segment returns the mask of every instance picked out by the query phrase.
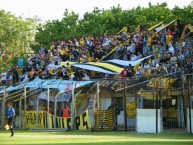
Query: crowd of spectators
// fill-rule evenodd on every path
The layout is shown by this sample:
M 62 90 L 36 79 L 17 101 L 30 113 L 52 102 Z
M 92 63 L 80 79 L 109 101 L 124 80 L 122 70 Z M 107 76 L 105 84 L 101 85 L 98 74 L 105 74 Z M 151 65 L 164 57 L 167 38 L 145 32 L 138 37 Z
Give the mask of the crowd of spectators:
M 109 55 L 107 59 L 121 59 L 127 61 L 134 61 L 147 56 L 152 55 L 150 59 L 146 59 L 135 69 L 131 66 L 126 66 L 124 70 L 120 73 L 121 77 L 138 77 L 152 75 L 162 75 L 170 73 L 175 73 L 175 75 L 179 75 L 180 70 L 184 70 L 185 72 L 189 73 L 193 67 L 193 56 L 192 58 L 193 50 L 193 41 L 192 34 L 185 33 L 185 38 L 183 41 L 179 41 L 180 34 L 180 30 L 176 26 L 172 26 L 166 29 L 165 29 L 158 33 L 155 31 L 145 31 L 147 30 L 136 32 L 122 32 L 118 35 L 105 35 L 94 37 L 88 37 L 82 38 L 78 40 L 77 39 L 65 41 L 60 41 L 52 42 L 49 50 L 44 48 L 40 48 L 39 52 L 35 54 L 30 55 L 28 59 L 21 64 L 17 64 L 7 72 L 1 72 L 1 85 L 9 85 L 10 83 L 14 83 L 30 81 L 34 79 L 37 76 L 44 79 L 49 78 L 58 78 L 70 80 L 90 80 L 90 77 L 94 75 L 88 71 L 79 69 L 73 70 L 68 62 L 65 66 L 61 66 L 61 62 L 69 61 L 82 63 L 91 61 L 96 62 L 103 58 L 107 54 L 114 48 L 116 48 L 113 54 Z
M 119 74 L 123 77 L 129 77 L 134 76 L 137 78 L 144 76 L 149 76 L 154 75 L 161 76 L 169 74 L 174 74 L 171 76 L 179 78 L 182 73 L 191 73 L 193 68 L 193 34 L 189 33 L 190 34 L 185 33 L 184 40 L 180 41 L 180 33 L 179 29 L 175 26 L 167 29 L 162 30 L 159 34 L 154 31 L 145 31 L 137 33 L 131 33 L 130 35 L 129 44 L 126 40 L 123 45 L 124 46 L 118 45 L 116 54 L 117 53 L 123 57 L 119 59 L 121 59 L 134 61 L 152 54 L 151 59 L 146 59 L 142 61 L 135 71 L 129 66 L 127 67 Z

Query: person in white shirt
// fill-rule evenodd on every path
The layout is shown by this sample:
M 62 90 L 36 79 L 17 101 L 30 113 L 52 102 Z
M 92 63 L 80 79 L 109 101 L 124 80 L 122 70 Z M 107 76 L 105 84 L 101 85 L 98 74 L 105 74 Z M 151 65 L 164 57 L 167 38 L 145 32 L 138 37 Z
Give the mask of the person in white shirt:
M 131 57 L 130 61 L 136 61 L 137 60 L 137 56 L 132 53 L 131 52 Z
M 146 69 L 150 69 L 150 65 L 146 62 L 145 61 L 143 68 Z
M 88 76 L 85 72 L 83 77 L 82 80 L 86 81 L 90 80 L 89 76 Z
M 22 77 L 21 79 L 22 83 L 24 82 L 28 82 L 29 78 L 28 77 L 28 72 L 26 71 Z
M 136 52 L 135 45 L 134 41 L 132 40 L 131 39 L 131 44 L 129 50 L 131 51 L 129 52 L 135 53 Z
M 7 76 L 6 72 L 2 72 L 0 76 L 1 76 L 1 83 L 3 86 L 6 85 L 6 74 Z
M 175 54 L 175 52 L 174 47 L 170 44 L 168 49 L 170 53 Z
M 48 72 L 51 68 L 55 68 L 55 63 L 54 65 L 52 61 L 51 60 L 48 66 L 47 67 Z
M 73 80 L 75 76 L 73 75 L 75 74 L 71 74 L 70 76 L 70 80 Z

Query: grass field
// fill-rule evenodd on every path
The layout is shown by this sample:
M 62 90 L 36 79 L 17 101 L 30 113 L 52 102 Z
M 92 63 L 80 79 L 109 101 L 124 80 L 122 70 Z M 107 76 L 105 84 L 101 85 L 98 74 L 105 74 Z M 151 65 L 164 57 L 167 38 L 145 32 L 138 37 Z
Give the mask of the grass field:
M 85 145 L 113 145 L 111 144 L 120 145 L 173 145 L 193 145 L 193 135 L 191 135 L 187 133 L 173 133 L 151 134 L 140 134 L 128 132 L 99 132 L 81 131 L 77 131 L 55 132 L 48 132 L 28 131 L 24 131 L 16 130 L 15 133 L 14 137 L 10 137 L 10 131 L 0 131 L 0 145 L 44 145 L 42 144 L 51 145 L 61 145 L 65 144 L 78 145 L 78 144 Z

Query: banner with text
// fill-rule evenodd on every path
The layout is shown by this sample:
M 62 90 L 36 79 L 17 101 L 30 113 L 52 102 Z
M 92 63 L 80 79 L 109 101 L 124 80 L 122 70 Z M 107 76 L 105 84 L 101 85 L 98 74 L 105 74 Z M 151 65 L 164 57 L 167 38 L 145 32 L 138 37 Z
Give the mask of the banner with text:
M 55 117 L 51 114 L 46 113 L 48 112 L 43 111 L 39 111 L 38 114 L 38 118 L 37 127 L 36 124 L 36 111 L 26 111 L 26 115 L 25 116 L 25 111 L 22 111 L 22 128 L 31 128 L 29 129 L 36 128 L 54 128 L 54 119 Z M 79 116 L 75 117 L 75 125 L 76 129 L 85 130 L 91 128 L 91 125 L 88 113 L 88 111 L 87 109 L 84 113 Z M 71 125 L 71 118 L 65 118 L 56 116 L 56 128 L 61 128 L 70 129 Z M 49 124 L 47 124 L 47 119 L 49 119 Z M 47 116 L 48 115 L 50 116 Z

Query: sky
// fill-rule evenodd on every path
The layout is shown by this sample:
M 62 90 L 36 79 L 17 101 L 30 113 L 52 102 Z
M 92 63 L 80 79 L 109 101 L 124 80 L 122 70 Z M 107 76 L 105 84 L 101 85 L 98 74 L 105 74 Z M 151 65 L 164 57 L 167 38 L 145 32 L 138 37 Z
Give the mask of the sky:
M 168 2 L 167 3 L 169 8 L 173 8 L 176 5 L 180 7 L 186 6 L 186 5 L 190 4 L 193 0 L 183 0 L 185 1 L 179 0 L 0 0 L 0 9 L 2 10 L 9 11 L 13 14 L 17 16 L 28 17 L 32 17 L 36 16 L 40 17 L 43 21 L 57 19 L 61 20 L 63 18 L 63 14 L 66 8 L 69 11 L 73 11 L 79 14 L 81 18 L 85 12 L 91 12 L 95 8 L 93 7 L 98 7 L 100 9 L 104 8 L 105 9 L 109 9 L 114 6 L 118 6 L 118 4 L 124 9 L 131 9 L 138 6 L 147 7 L 149 2 L 154 5 L 158 3 Z

